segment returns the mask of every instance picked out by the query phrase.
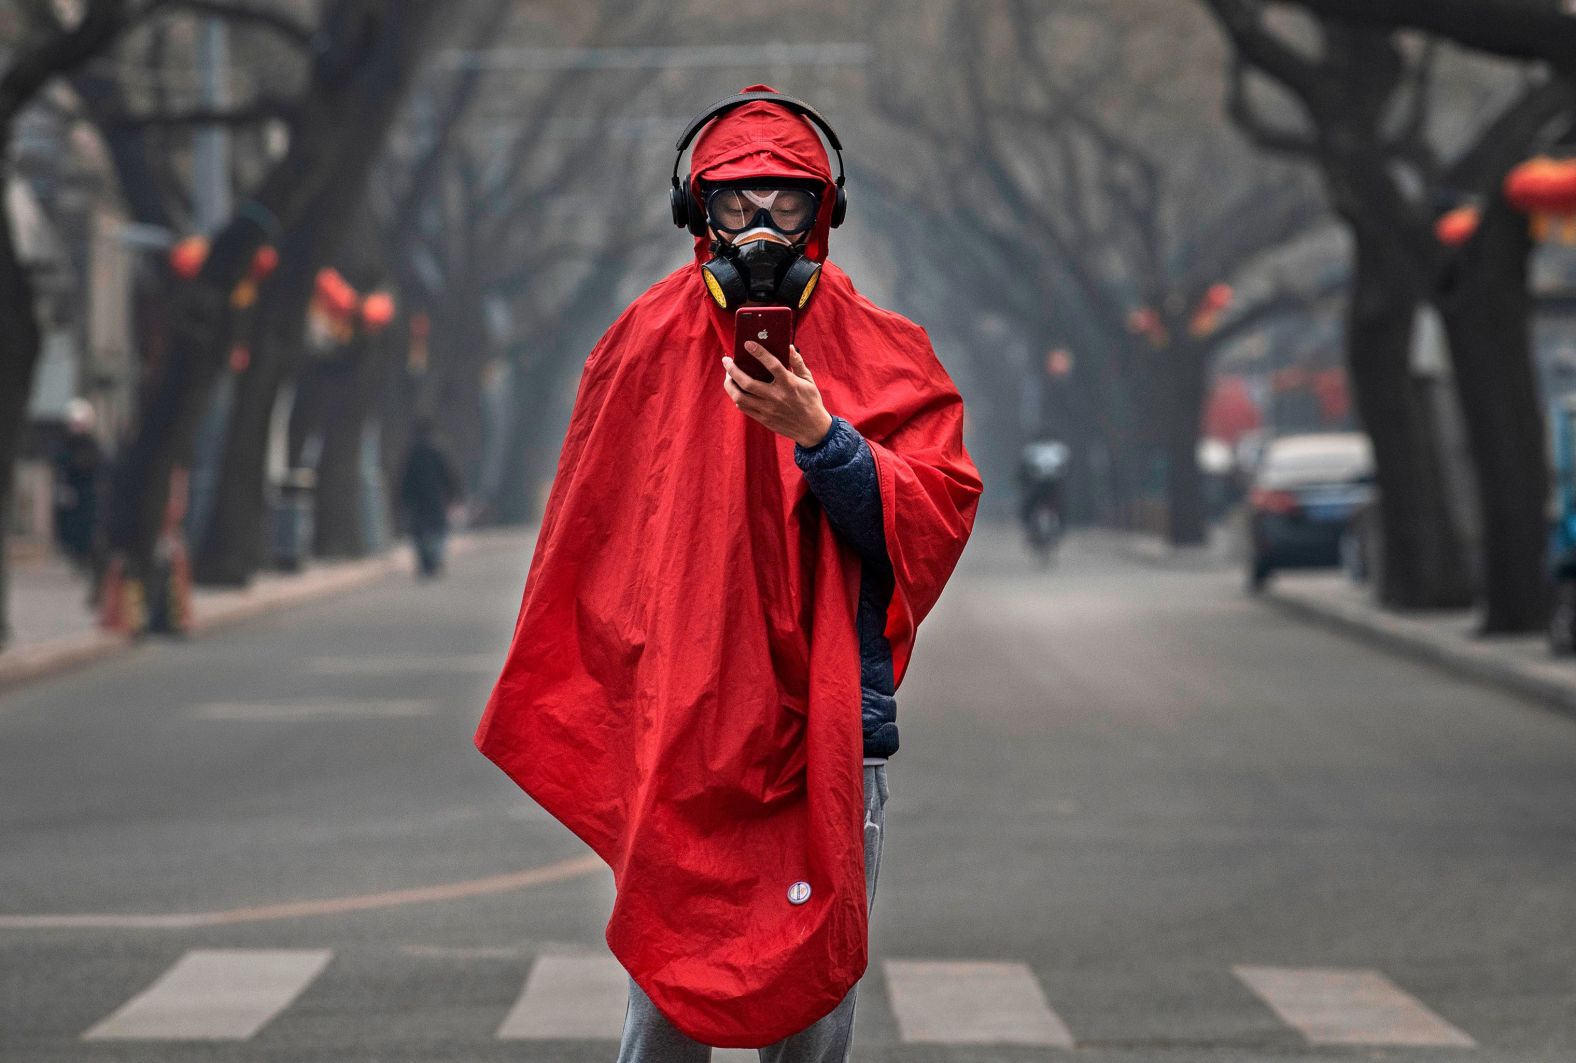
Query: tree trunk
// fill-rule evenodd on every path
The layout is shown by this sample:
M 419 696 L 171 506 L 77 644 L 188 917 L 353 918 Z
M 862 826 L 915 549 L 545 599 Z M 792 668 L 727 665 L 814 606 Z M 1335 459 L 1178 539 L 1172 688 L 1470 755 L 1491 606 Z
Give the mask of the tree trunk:
M 1461 607 L 1471 602 L 1470 582 L 1456 528 L 1450 516 L 1437 433 L 1429 408 L 1420 400 L 1410 368 L 1412 337 L 1420 295 L 1403 260 L 1370 236 L 1355 231 L 1356 252 L 1352 292 L 1348 314 L 1348 367 L 1359 417 L 1372 441 L 1378 482 L 1381 535 L 1377 593 L 1380 603 L 1397 608 Z
M 249 366 L 239 379 L 226 437 L 218 487 L 208 530 L 194 560 L 194 575 L 201 584 L 246 585 L 261 566 L 267 513 L 267 454 L 274 409 L 281 386 L 295 374 L 303 357 L 305 321 L 317 274 L 342 241 L 363 187 L 344 181 L 325 192 L 313 206 L 308 218 L 286 237 L 281 255 L 281 269 L 260 293 Z
M 1170 384 L 1163 399 L 1164 433 L 1166 454 L 1167 538 L 1171 546 L 1202 546 L 1207 540 L 1207 520 L 1202 478 L 1196 457 L 1202 429 L 1203 406 L 1207 367 L 1203 354 L 1183 342 L 1164 351 Z
M 361 481 L 363 428 L 376 391 L 376 381 L 381 375 L 380 344 L 367 336 L 358 336 L 345 352 L 347 363 L 326 370 L 319 381 L 318 395 L 324 415 L 317 423 L 323 443 L 316 469 L 316 489 L 314 499 L 314 555 L 326 558 L 353 558 L 365 556 L 368 549 L 368 529 L 364 528 Z
M 360 188 L 398 108 L 438 5 L 427 0 L 339 0 L 326 11 L 309 91 L 312 103 L 292 133 L 290 148 L 253 198 L 220 233 L 197 281 L 180 286 L 171 345 L 115 478 L 108 530 L 109 547 L 133 580 L 147 568 L 168 497 L 170 468 L 189 453 L 195 428 L 206 407 L 223 360 L 230 319 L 228 298 L 275 225 L 289 231 L 310 217 L 313 202 L 342 182 Z
M 207 530 L 194 556 L 194 578 L 204 585 L 246 586 L 262 564 L 267 517 L 266 472 L 268 442 L 277 394 L 298 356 L 288 350 L 302 346 L 299 306 L 305 306 L 302 298 L 294 315 L 290 309 L 292 281 L 283 286 L 267 286 L 260 297 L 258 322 L 252 333 L 251 356 L 246 370 L 236 379 L 236 393 L 227 427 L 219 479 Z
M 1544 425 L 1531 353 L 1528 259 L 1532 246 L 1524 217 L 1497 200 L 1485 213 L 1479 232 L 1445 276 L 1435 299 L 1447 333 L 1456 384 L 1475 469 L 1481 522 L 1482 633 L 1505 633 L 1541 630 L 1547 615 L 1546 549 L 1547 535 L 1545 507 L 1549 481 Z
M 0 648 L 10 639 L 8 567 L 4 547 L 10 527 L 17 452 L 20 446 L 42 341 L 35 316 L 33 284 L 18 256 L 8 215 L 0 219 Z M 0 153 L 8 139 L 0 136 Z

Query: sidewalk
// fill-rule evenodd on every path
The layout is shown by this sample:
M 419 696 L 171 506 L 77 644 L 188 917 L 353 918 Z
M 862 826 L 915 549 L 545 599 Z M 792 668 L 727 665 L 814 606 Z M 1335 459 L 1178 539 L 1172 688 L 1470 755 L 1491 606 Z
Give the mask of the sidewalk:
M 1576 715 L 1576 661 L 1553 658 L 1543 635 L 1475 637 L 1472 633 L 1475 618 L 1469 610 L 1448 610 L 1401 613 L 1380 609 L 1370 601 L 1368 589 L 1353 583 L 1339 573 L 1277 573 L 1261 595 L 1264 602 L 1287 613 L 1382 646 L 1398 654 L 1437 666 L 1455 675 L 1506 690 L 1543 703 L 1567 714 Z
M 53 559 L 18 562 L 10 572 L 13 637 L 9 646 L 0 652 L 0 691 L 136 648 L 136 641 L 97 628 L 86 603 L 86 587 L 62 561 Z M 414 552 L 407 541 L 401 541 L 383 554 L 370 558 L 338 562 L 315 562 L 299 573 L 261 572 L 247 589 L 196 588 L 193 597 L 193 636 L 269 612 L 366 586 L 390 575 L 414 572 Z M 474 529 L 451 536 L 449 558 L 457 558 L 480 549 L 507 547 L 530 550 L 534 529 Z

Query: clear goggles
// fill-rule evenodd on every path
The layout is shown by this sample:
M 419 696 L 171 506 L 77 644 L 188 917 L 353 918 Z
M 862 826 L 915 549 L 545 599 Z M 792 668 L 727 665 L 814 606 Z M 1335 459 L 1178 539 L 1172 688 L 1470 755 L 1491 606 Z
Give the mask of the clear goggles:
M 723 234 L 736 235 L 752 229 L 767 227 L 789 236 L 808 231 L 814 224 L 819 199 L 815 193 L 804 188 L 765 184 L 748 186 L 724 186 L 711 189 L 706 193 L 707 218 L 712 228 Z

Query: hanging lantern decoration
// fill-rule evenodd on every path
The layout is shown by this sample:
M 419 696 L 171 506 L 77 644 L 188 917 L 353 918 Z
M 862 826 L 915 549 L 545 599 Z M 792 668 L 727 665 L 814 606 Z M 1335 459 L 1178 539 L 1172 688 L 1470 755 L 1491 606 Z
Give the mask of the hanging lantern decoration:
M 1047 375 L 1059 379 L 1067 377 L 1073 369 L 1073 358 L 1070 352 L 1064 348 L 1054 348 L 1047 353 L 1045 366 Z
M 169 263 L 176 276 L 185 281 L 194 280 L 199 275 L 206 260 L 209 249 L 209 241 L 203 236 L 191 236 L 178 241 L 169 251 Z
M 277 251 L 271 246 L 263 245 L 255 254 L 247 275 L 236 287 L 231 296 L 231 305 L 237 309 L 246 309 L 255 304 L 261 283 L 277 269 L 279 258 Z
M 1344 422 L 1350 414 L 1351 404 L 1347 375 L 1344 369 L 1338 367 L 1315 372 L 1312 378 L 1311 389 L 1318 401 L 1320 412 L 1325 424 L 1330 425 Z
M 1202 296 L 1190 322 L 1189 329 L 1190 335 L 1200 338 L 1210 335 L 1218 328 L 1221 315 L 1230 305 L 1234 297 L 1234 291 L 1231 286 L 1223 283 L 1217 283 L 1211 285 Z
M 338 319 L 347 319 L 354 314 L 359 304 L 357 293 L 338 271 L 330 267 L 320 270 L 316 283 L 316 299 L 327 314 Z
M 361 310 L 361 297 L 337 270 L 327 266 L 318 271 L 312 295 L 312 313 L 309 320 L 315 347 L 319 349 L 348 344 L 356 329 L 356 318 Z
M 1481 218 L 1480 209 L 1474 205 L 1464 205 L 1444 213 L 1436 222 L 1435 229 L 1436 236 L 1440 243 L 1449 247 L 1460 247 L 1470 241 L 1478 229 Z
M 1164 346 L 1169 339 L 1169 335 L 1157 311 L 1149 307 L 1142 307 L 1132 311 L 1128 318 L 1128 329 L 1135 334 L 1143 336 L 1157 349 Z
M 1215 382 L 1205 406 L 1203 426 L 1205 436 L 1234 445 L 1245 435 L 1262 427 L 1262 416 L 1247 381 L 1239 375 L 1221 375 Z
M 1503 189 L 1507 202 L 1529 215 L 1532 236 L 1538 241 L 1556 238 L 1564 244 L 1576 243 L 1576 159 L 1558 159 L 1547 156 L 1537 156 L 1518 165 L 1507 175 Z
M 278 267 L 280 258 L 277 250 L 269 245 L 263 245 L 256 251 L 249 273 L 250 278 L 260 283 L 268 278 Z
M 361 300 L 359 295 L 337 270 L 327 266 L 317 275 L 312 304 L 313 318 L 326 340 L 343 345 L 352 338 Z
M 386 329 L 393 322 L 396 311 L 396 305 L 392 296 L 386 292 L 379 291 L 368 295 L 361 303 L 361 317 L 364 328 L 370 334 L 376 334 Z

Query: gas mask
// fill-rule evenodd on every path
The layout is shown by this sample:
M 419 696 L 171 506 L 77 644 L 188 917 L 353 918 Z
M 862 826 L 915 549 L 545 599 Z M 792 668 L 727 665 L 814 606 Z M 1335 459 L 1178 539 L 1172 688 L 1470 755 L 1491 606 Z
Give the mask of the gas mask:
M 747 302 L 789 306 L 799 311 L 807 304 L 819 279 L 821 264 L 804 256 L 804 242 L 813 227 L 820 199 L 815 192 L 801 186 L 769 182 L 719 185 L 708 189 L 705 198 L 707 223 L 715 235 L 710 248 L 713 258 L 702 266 L 704 280 L 713 299 L 724 309 L 735 309 Z

